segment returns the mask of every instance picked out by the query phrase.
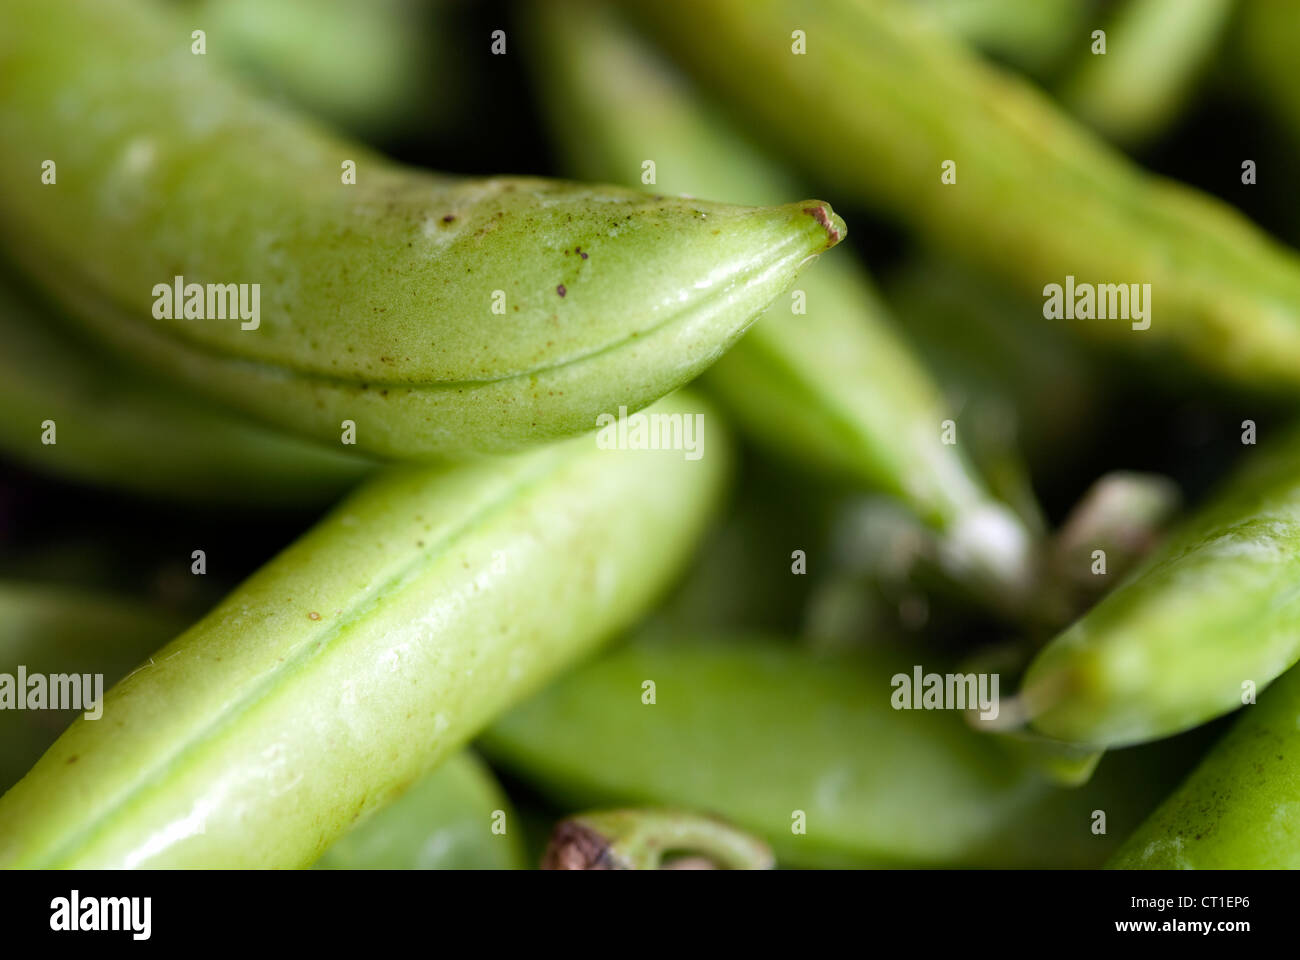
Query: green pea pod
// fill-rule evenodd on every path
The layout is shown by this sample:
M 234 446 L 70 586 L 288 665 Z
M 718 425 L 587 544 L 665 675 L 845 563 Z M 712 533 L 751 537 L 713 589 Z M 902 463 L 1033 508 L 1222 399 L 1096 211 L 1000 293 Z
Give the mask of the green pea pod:
M 16 679 L 19 666 L 29 677 L 59 675 L 100 675 L 100 694 L 186 625 L 180 617 L 131 600 L 101 592 L 45 584 L 5 581 L 0 582 L 0 673 Z M 32 766 L 80 711 L 73 709 L 17 709 L 16 701 L 0 710 L 0 793 L 9 788 Z M 15 696 L 27 697 L 28 689 L 14 689 Z M 83 703 L 86 691 L 82 681 Z
M 1107 866 L 1122 869 L 1300 869 L 1300 767 L 1295 760 L 1300 751 L 1300 669 L 1292 669 L 1261 694 L 1257 704 L 1245 708 L 1236 723 L 1178 789 L 1129 837 Z
M 1300 381 L 1300 260 L 1222 201 L 1146 173 L 1062 113 L 1028 84 L 978 59 L 899 1 L 699 0 L 685 8 L 646 0 L 625 0 L 653 23 L 678 60 L 706 78 L 825 183 L 896 218 L 938 245 L 1037 298 L 1042 307 L 1023 321 L 1041 324 L 1048 313 L 1074 317 L 1078 327 L 1138 349 L 1163 343 L 1214 374 L 1248 385 L 1293 392 Z M 1080 288 L 1066 306 L 1069 277 L 1101 294 L 1105 311 Z M 1137 303 L 1128 296 L 1137 283 Z
M 1096 40 L 1081 32 L 1078 38 L 1078 65 L 1062 86 L 1061 97 L 1066 106 L 1111 140 L 1130 146 L 1153 140 L 1177 118 L 1200 72 L 1215 49 L 1235 5 L 1234 0 L 1125 0 L 1105 25 L 1105 52 L 1098 52 Z
M 956 446 L 943 442 L 944 422 L 950 415 L 937 388 L 903 343 L 865 273 L 844 260 L 823 263 L 802 277 L 789 303 L 779 301 L 709 373 L 707 382 L 738 424 L 758 443 L 791 461 L 899 497 L 931 526 L 951 535 L 954 560 L 965 572 L 1017 590 L 1027 577 L 1028 535 L 1011 513 L 990 495 Z M 571 168 L 580 176 L 632 185 L 640 182 L 645 162 L 655 164 L 655 190 L 765 204 L 796 189 L 716 112 L 710 110 L 606 9 L 582 2 L 536 4 L 533 21 L 540 42 L 535 71 L 559 145 L 565 146 Z
M 1023 680 L 1023 703 L 1035 729 L 1053 738 L 1100 747 L 1120 746 L 1160 738 L 1194 727 L 1240 706 L 1247 691 L 1263 688 L 1300 659 L 1300 597 L 1295 588 L 1300 561 L 1300 432 L 1272 441 L 1275 448 L 1245 447 L 1247 462 L 1212 501 L 1194 515 L 1123 582 L 1039 653 Z
M 1086 37 L 1088 18 L 1097 5 L 1095 0 L 912 0 L 920 15 L 931 19 L 939 26 L 982 51 L 1037 76 L 1050 73 L 1069 52 L 1072 45 L 1081 36 Z
M 976 732 L 955 711 L 894 709 L 894 674 L 912 675 L 912 661 L 885 652 L 815 657 L 787 642 L 752 637 L 706 640 L 690 638 L 668 640 L 642 638 L 567 676 L 493 725 L 479 744 L 495 762 L 530 782 L 559 802 L 573 806 L 628 804 L 670 806 L 712 812 L 769 842 L 782 866 L 1098 866 L 1114 848 L 1113 840 L 1141 821 L 1182 771 L 1181 750 L 1134 757 L 1146 766 L 1106 758 L 1091 782 L 1075 791 L 1051 787 L 995 739 Z M 1093 833 L 1091 816 L 1099 808 L 1108 815 L 1107 834 Z
M 0 451 L 36 470 L 149 495 L 207 503 L 310 505 L 331 501 L 366 475 L 374 464 L 290 435 L 283 435 L 208 406 L 99 357 L 47 321 L 48 309 L 36 305 L 0 282 L 0 405 L 6 413 L 0 420 Z
M 462 744 L 502 710 L 639 615 L 688 556 L 716 500 L 730 458 L 715 416 L 696 400 L 678 396 L 655 406 L 656 423 L 704 425 L 693 454 L 676 449 L 608 449 L 589 436 L 512 458 L 455 467 L 396 469 L 370 482 L 243 584 L 213 611 L 107 693 L 101 722 L 79 719 L 0 802 L 0 867 L 295 867 L 310 864 L 355 820 L 391 799 Z
M 525 865 L 523 846 L 518 829 L 512 830 L 514 815 L 501 788 L 487 766 L 471 751 L 466 750 L 451 756 L 395 800 L 374 813 L 334 842 L 315 865 L 317 869 L 402 869 L 425 870 L 470 869 L 522 869 Z
M 256 99 L 207 68 L 185 29 L 143 0 L 13 0 L 0 6 L 0 73 L 6 90 L 0 129 L 0 211 L 13 254 L 69 302 L 77 319 L 142 363 L 167 372 L 230 405 L 290 429 L 386 456 L 433 458 L 497 452 L 591 430 L 602 413 L 641 407 L 686 382 L 715 360 L 807 261 L 843 236 L 844 224 L 817 200 L 761 210 L 652 196 L 633 191 L 524 178 L 462 180 L 401 168 Z

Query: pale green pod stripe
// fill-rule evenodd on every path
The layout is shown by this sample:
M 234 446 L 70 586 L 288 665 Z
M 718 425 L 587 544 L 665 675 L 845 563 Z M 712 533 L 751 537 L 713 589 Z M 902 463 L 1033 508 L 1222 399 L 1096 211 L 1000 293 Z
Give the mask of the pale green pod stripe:
M 1034 729 L 1053 738 L 1100 747 L 1118 746 L 1161 738 L 1203 723 L 1240 706 L 1249 692 L 1263 689 L 1300 658 L 1300 436 L 1295 433 L 1243 447 L 1244 465 L 1213 499 L 1098 604 L 1045 647 L 1025 673 L 1023 698 Z
M 770 843 L 783 867 L 910 866 L 1096 866 L 1103 862 L 1118 841 L 1153 808 L 1184 767 L 1180 751 L 1135 755 L 1136 765 L 1107 756 L 1091 782 L 1072 791 L 1051 787 L 996 739 L 977 732 L 955 710 L 894 710 L 892 676 L 912 673 L 914 660 L 878 649 L 868 655 L 814 656 L 791 642 L 755 636 L 676 637 L 633 640 L 572 673 L 496 722 L 478 743 L 495 762 L 568 807 L 628 804 L 680 807 L 714 814 Z M 1093 834 L 1091 811 L 1107 811 L 1108 834 Z M 944 672 L 941 664 L 924 661 L 925 670 Z
M 504 709 L 641 614 L 685 561 L 714 506 L 730 459 L 716 415 L 698 400 L 680 395 L 654 408 L 659 415 L 704 418 L 695 460 L 681 450 L 605 449 L 589 436 L 513 458 L 443 469 L 392 470 L 366 485 L 109 693 L 101 721 L 78 720 L 0 803 L 0 867 L 295 867 L 310 864 L 352 823 L 400 793 Z
M 40 472 L 157 497 L 205 503 L 310 506 L 333 500 L 372 470 L 372 462 L 287 434 L 282 434 L 197 401 L 134 371 L 97 356 L 50 321 L 51 309 L 22 297 L 0 278 L 0 409 L 0 452 Z
M 316 869 L 400 869 L 423 870 L 475 869 L 523 869 L 525 862 L 521 832 L 506 796 L 487 765 L 469 749 L 453 755 L 392 802 L 369 816 L 333 843 L 315 865 Z
M 1235 5 L 1234 0 L 1123 0 L 1113 17 L 1090 28 L 1105 30 L 1106 53 L 1094 53 L 1089 29 L 1076 37 L 1076 67 L 1061 87 L 1061 102 L 1102 134 L 1119 143 L 1131 146 L 1155 139 L 1176 120 L 1197 79 L 1216 47 Z
M 78 320 L 137 359 L 263 419 L 337 443 L 344 419 L 355 421 L 356 448 L 396 457 L 436 458 L 500 451 L 591 430 L 599 413 L 643 406 L 689 380 L 716 359 L 808 260 L 844 235 L 843 222 L 816 200 L 762 210 L 651 196 L 628 190 L 524 178 L 462 180 L 401 168 L 247 94 L 191 52 L 190 31 L 145 0 L 15 0 L 0 7 L 0 72 L 9 93 L 0 120 L 0 206 L 13 254 L 71 304 Z M 167 295 L 176 278 L 213 287 L 211 311 L 221 314 L 217 286 L 243 283 L 247 318 L 195 317 L 200 297 Z M 166 315 L 169 298 L 189 313 Z
M 1257 703 L 1244 708 L 1236 723 L 1175 792 L 1129 837 L 1107 866 L 1122 869 L 1300 869 L 1300 669 L 1292 669 L 1259 696 Z
M 944 422 L 950 415 L 937 388 L 901 340 L 865 273 L 843 257 L 816 265 L 750 329 L 742 340 L 708 372 L 706 383 L 725 402 L 734 420 L 758 443 L 798 465 L 898 496 L 931 526 L 953 534 L 986 574 L 1002 581 L 1023 579 L 1028 536 L 1006 509 L 994 501 L 965 460 L 961 446 L 943 443 Z M 586 2 L 537 4 L 531 18 L 540 51 L 531 59 L 555 137 L 578 176 L 637 186 L 647 161 L 655 163 L 655 190 L 751 203 L 770 203 L 797 189 L 715 110 L 697 99 L 685 83 L 607 10 Z M 988 538 L 968 535 L 977 526 Z
M 96 591 L 42 583 L 0 580 L 0 674 L 8 674 L 16 686 L 18 667 L 25 667 L 26 675 L 99 674 L 103 676 L 101 693 L 186 626 L 182 617 L 131 599 Z M 0 690 L 0 768 L 0 793 L 7 789 L 23 775 L 76 716 L 77 710 L 18 710 L 16 702 L 6 702 L 7 696 L 26 696 L 30 690 Z
M 707 79 L 827 185 L 884 212 L 1044 304 L 1044 288 L 1072 276 L 1082 284 L 1151 284 L 1149 328 L 1132 329 L 1139 317 L 1078 319 L 1077 326 L 1137 350 L 1163 344 L 1221 377 L 1255 386 L 1291 390 L 1300 382 L 1300 260 L 1225 203 L 1179 184 L 1149 175 L 1064 114 L 1029 84 L 983 61 L 898 1 L 699 0 L 684 8 L 641 0 L 624 0 L 658 28 L 677 60 Z M 793 52 L 795 30 L 803 31 L 806 53 Z M 944 165 L 951 160 L 956 183 L 943 183 Z M 1022 322 L 1046 323 L 1040 308 Z

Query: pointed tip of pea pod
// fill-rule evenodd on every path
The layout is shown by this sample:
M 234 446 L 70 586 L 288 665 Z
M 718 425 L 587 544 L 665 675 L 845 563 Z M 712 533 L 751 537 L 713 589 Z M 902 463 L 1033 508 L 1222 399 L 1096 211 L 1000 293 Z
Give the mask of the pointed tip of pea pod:
M 822 229 L 827 237 L 823 249 L 829 249 L 837 244 L 847 236 L 847 226 L 841 217 L 835 213 L 828 203 L 818 200 L 809 200 L 794 204 L 788 205 L 786 209 L 797 208 L 800 215 L 811 217 Z
M 1094 651 L 1080 646 L 1075 641 L 1080 635 L 1080 621 L 1049 643 L 1029 665 L 1021 682 L 1020 700 L 1024 705 L 1024 714 L 1030 728 L 1037 733 L 1056 740 L 1094 748 L 1105 748 L 1139 742 L 1144 738 L 1121 735 L 1098 721 L 1098 690 L 1104 689 L 1103 670 Z

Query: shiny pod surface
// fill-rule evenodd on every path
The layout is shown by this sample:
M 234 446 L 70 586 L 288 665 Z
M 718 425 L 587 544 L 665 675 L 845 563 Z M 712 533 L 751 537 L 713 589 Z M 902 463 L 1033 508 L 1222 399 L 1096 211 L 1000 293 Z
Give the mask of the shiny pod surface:
M 12 0 L 0 7 L 0 76 L 8 93 L 0 122 L 0 163 L 17 173 L 0 183 L 0 213 L 11 223 L 10 252 L 66 300 L 81 322 L 128 354 L 246 412 L 337 443 L 344 419 L 354 422 L 357 449 L 394 457 L 431 458 L 501 451 L 594 429 L 598 414 L 644 405 L 688 381 L 715 360 L 808 260 L 844 235 L 843 223 L 818 200 L 760 209 L 650 196 L 623 189 L 523 178 L 461 180 L 399 167 L 252 96 L 208 67 L 185 29 L 145 0 Z
M 1099 747 L 1119 746 L 1161 738 L 1191 728 L 1241 706 L 1247 694 L 1264 688 L 1300 658 L 1300 432 L 1243 447 L 1245 464 L 1218 494 L 1112 592 L 1045 647 L 1030 666 L 1023 681 L 1025 705 L 1035 728 L 1049 737 Z
M 1260 694 L 1257 704 L 1245 707 L 1229 733 L 1213 748 L 1204 761 L 1126 842 L 1107 866 L 1126 869 L 1300 869 L 1300 670 L 1293 669 Z
M 399 794 L 508 706 L 642 613 L 687 558 L 718 496 L 730 457 L 717 419 L 698 399 L 677 395 L 654 407 L 659 415 L 704 418 L 695 459 L 678 449 L 605 449 L 589 436 L 512 458 L 445 468 L 397 468 L 368 483 L 108 694 L 100 721 L 79 719 L 0 802 L 0 865 L 40 867 L 294 867 L 308 865 L 354 821 Z

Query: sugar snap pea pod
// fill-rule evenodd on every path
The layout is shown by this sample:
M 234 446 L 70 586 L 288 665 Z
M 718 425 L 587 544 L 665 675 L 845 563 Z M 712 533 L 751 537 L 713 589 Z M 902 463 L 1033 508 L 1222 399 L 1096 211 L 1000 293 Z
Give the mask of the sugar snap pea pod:
M 1300 670 L 1292 669 L 1261 694 L 1257 703 L 1245 708 L 1231 729 L 1170 797 L 1131 835 L 1107 866 L 1124 869 L 1300 869 L 1300 722 Z
M 717 819 L 681 810 L 624 809 L 592 812 L 569 818 L 557 824 L 543 859 L 542 868 L 554 870 L 691 869 L 771 869 L 774 865 L 771 850 L 763 843 Z
M 1057 739 L 1103 747 L 1143 742 L 1183 731 L 1239 707 L 1247 690 L 1265 687 L 1300 658 L 1300 598 L 1295 589 L 1300 560 L 1300 433 L 1247 449 L 1245 466 L 1208 502 L 1108 595 L 1043 649 L 1025 673 L 1022 697 L 1034 729 Z
M 975 731 L 955 711 L 897 710 L 891 706 L 893 674 L 912 672 L 912 659 L 878 651 L 870 654 L 815 657 L 786 640 L 747 636 L 740 638 L 640 638 L 573 672 L 493 725 L 479 744 L 497 764 L 532 783 L 558 802 L 576 806 L 630 804 L 681 807 L 714 813 L 770 843 L 781 866 L 799 867 L 967 865 L 998 866 L 1099 865 L 1186 769 L 1181 754 L 1173 772 L 1167 759 L 1143 753 L 1139 767 L 1121 764 L 1109 775 L 1110 756 L 1088 784 L 1071 792 L 1049 786 L 995 739 Z M 1107 812 L 1107 834 L 1093 834 L 1089 817 L 1097 808 Z
M 1048 73 L 1066 56 L 1073 41 L 1086 34 L 1087 15 L 1098 6 L 1093 0 L 912 0 L 920 15 L 931 18 L 939 25 L 982 51 L 1036 75 Z
M 1300 258 L 1269 238 L 1226 204 L 1178 184 L 1148 175 L 1061 112 L 1027 84 L 977 59 L 936 28 L 928 28 L 905 4 L 886 0 L 830 0 L 812 5 L 791 0 L 700 0 L 684 8 L 642 0 L 625 0 L 658 29 L 678 60 L 705 77 L 825 183 L 898 219 L 937 244 L 1036 298 L 1041 307 L 1023 321 L 1040 324 L 1056 304 L 1046 286 L 1068 287 L 1068 277 L 1102 290 L 1107 310 L 1087 309 L 1084 288 L 1078 290 L 1077 326 L 1136 350 L 1164 344 L 1214 374 L 1250 385 L 1292 392 L 1300 381 Z M 1150 283 L 1150 298 L 1138 287 L 1141 309 L 1124 308 L 1121 290 Z
M 313 505 L 333 499 L 367 475 L 372 463 L 288 434 L 282 434 L 193 399 L 137 372 L 99 357 L 48 321 L 49 309 L 20 294 L 0 276 L 0 409 L 0 452 L 39 471 L 154 496 L 210 503 Z
M 295 867 L 310 864 L 355 820 L 393 798 L 516 700 L 641 613 L 687 556 L 719 493 L 729 456 L 716 417 L 699 400 L 677 395 L 654 407 L 657 416 L 704 418 L 694 460 L 678 449 L 607 449 L 588 436 L 511 458 L 446 468 L 395 468 L 366 485 L 107 694 L 101 722 L 79 719 L 0 801 L 0 866 L 163 867 Z
M 523 845 L 509 803 L 489 768 L 470 750 L 454 754 L 392 802 L 369 816 L 333 843 L 315 865 L 316 869 L 520 869 L 524 867 Z
M 37 688 L 17 684 L 20 666 L 27 678 L 61 675 L 91 676 L 91 682 L 77 685 L 83 702 L 97 696 L 94 675 L 100 675 L 99 694 L 186 626 L 183 619 L 172 613 L 126 598 L 102 592 L 63 586 L 9 580 L 0 582 L 0 674 L 7 674 L 15 685 L 9 693 L 16 698 L 0 710 L 0 792 L 6 790 L 25 773 L 80 711 L 73 709 L 18 709 L 17 697 L 25 698 Z
M 594 429 L 599 414 L 641 407 L 687 381 L 715 360 L 808 260 L 843 236 L 845 225 L 817 200 L 760 210 L 647 195 L 639 192 L 526 178 L 454 179 L 401 168 L 250 96 L 193 55 L 187 31 L 143 0 L 15 0 L 0 7 L 0 71 L 6 89 L 0 118 L 0 212 L 15 256 L 69 302 L 77 319 L 123 351 L 235 407 L 294 430 L 391 457 L 436 458 L 510 449 Z
M 844 258 L 822 262 L 802 277 L 789 302 L 778 301 L 708 373 L 708 386 L 727 406 L 734 421 L 758 443 L 794 463 L 897 496 L 929 524 L 951 536 L 954 560 L 969 575 L 1017 590 L 1025 578 L 1029 536 L 1009 510 L 990 495 L 957 446 L 943 442 L 943 425 L 949 414 L 937 388 L 901 340 L 866 274 Z M 571 169 L 582 177 L 636 185 L 648 160 L 655 164 L 656 190 L 764 204 L 797 190 L 722 115 L 697 99 L 679 77 L 606 9 L 580 2 L 536 4 L 533 21 L 541 52 L 533 61 L 557 143 L 565 147 Z
M 1061 87 L 1061 98 L 1065 105 L 1110 139 L 1125 145 L 1136 145 L 1155 138 L 1176 119 L 1197 78 L 1221 36 L 1234 7 L 1234 0 L 1125 0 L 1105 26 L 1105 53 L 1094 52 L 1086 30 L 1076 38 L 1079 50 L 1076 68 Z

